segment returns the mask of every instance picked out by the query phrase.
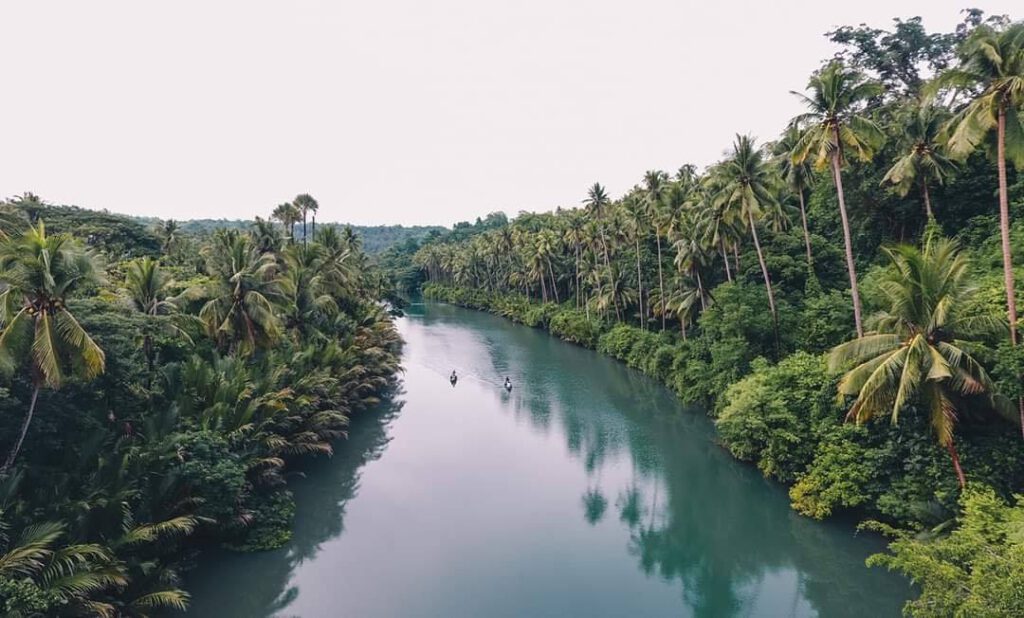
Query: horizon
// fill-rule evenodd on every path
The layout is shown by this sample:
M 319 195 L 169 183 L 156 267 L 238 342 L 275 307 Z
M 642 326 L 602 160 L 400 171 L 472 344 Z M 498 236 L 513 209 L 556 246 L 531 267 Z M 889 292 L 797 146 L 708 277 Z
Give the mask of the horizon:
M 458 0 L 425 7 L 409 0 L 351 8 L 311 0 L 284 6 L 235 2 L 213 6 L 186 3 L 167 9 L 119 0 L 86 6 L 68 2 L 60 12 L 38 5 L 7 5 L 0 12 L 9 27 L 0 47 L 10 58 L 29 48 L 34 52 L 11 69 L 8 80 L 36 96 L 10 97 L 7 142 L 19 145 L 0 152 L 0 197 L 34 192 L 47 201 L 135 216 L 194 221 L 214 209 L 227 220 L 266 217 L 275 205 L 305 191 L 319 199 L 322 218 L 359 225 L 452 225 L 494 213 L 545 212 L 578 206 L 592 182 L 601 182 L 614 197 L 627 192 L 649 168 L 672 172 L 687 162 L 703 168 L 719 159 L 736 133 L 751 134 L 761 142 L 775 138 L 802 106 L 789 90 L 802 91 L 812 71 L 837 50 L 823 34 L 842 25 L 890 28 L 893 18 L 921 17 L 928 32 L 948 32 L 962 19 L 960 2 L 869 2 L 854 6 L 790 2 L 744 7 L 746 19 L 736 20 L 731 6 L 649 0 L 626 9 L 612 2 L 598 2 L 581 11 L 572 3 L 529 2 L 498 7 Z M 1012 13 L 1014 2 L 983 2 L 986 14 Z M 298 45 L 267 45 L 295 31 L 304 37 Z

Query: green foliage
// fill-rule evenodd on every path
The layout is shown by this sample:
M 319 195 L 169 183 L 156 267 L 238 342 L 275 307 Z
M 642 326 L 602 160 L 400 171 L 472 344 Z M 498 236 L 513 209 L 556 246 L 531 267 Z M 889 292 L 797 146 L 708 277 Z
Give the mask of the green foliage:
M 295 504 L 290 491 L 276 491 L 269 493 L 261 493 L 252 497 L 249 501 L 252 524 L 244 529 L 240 540 L 226 543 L 226 547 L 235 551 L 246 552 L 265 551 L 280 548 L 292 539 L 292 527 L 295 511 Z
M 10 381 L 0 389 L 0 432 L 10 453 L 0 473 L 0 611 L 5 615 L 148 615 L 162 609 L 186 610 L 189 595 L 177 587 L 178 571 L 195 553 L 193 533 L 248 551 L 276 548 L 289 540 L 294 507 L 285 472 L 295 459 L 332 453 L 351 416 L 372 407 L 398 370 L 399 341 L 391 320 L 375 299 L 382 293 L 353 235 L 322 232 L 304 247 L 285 246 L 275 230 L 259 220 L 250 234 L 221 232 L 203 242 L 203 276 L 174 256 L 184 242 L 174 224 L 161 227 L 163 255 L 102 263 L 95 251 L 67 233 L 55 234 L 40 221 L 0 240 L 0 275 L 4 283 L 0 316 L 0 348 Z M 89 214 L 74 211 L 81 229 L 90 229 Z M 50 208 L 32 202 L 33 213 Z M 24 456 L 15 458 L 24 435 Z
M 968 488 L 961 498 L 962 515 L 958 519 L 958 527 L 949 534 L 919 537 L 882 526 L 876 526 L 896 535 L 888 554 L 877 554 L 868 559 L 868 565 L 881 566 L 907 574 L 920 588 L 921 596 L 908 602 L 904 610 L 907 615 L 922 618 L 944 616 L 1018 616 L 1024 614 L 1024 505 L 1020 496 L 1016 496 L 1016 504 L 1009 505 L 999 498 L 992 489 L 982 486 Z
M 762 359 L 755 361 L 751 374 L 728 387 L 716 424 L 722 441 L 736 457 L 755 462 L 765 475 L 786 482 L 793 482 L 812 460 L 818 436 L 838 424 L 840 415 L 833 402 L 834 376 L 827 371 L 824 360 L 820 357 L 801 352 L 790 356 L 773 366 Z

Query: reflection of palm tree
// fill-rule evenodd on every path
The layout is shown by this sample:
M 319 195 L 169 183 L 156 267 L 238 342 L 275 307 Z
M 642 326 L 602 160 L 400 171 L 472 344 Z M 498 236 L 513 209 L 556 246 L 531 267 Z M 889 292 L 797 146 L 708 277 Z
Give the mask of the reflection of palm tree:
M 584 517 L 588 524 L 592 525 L 596 525 L 603 517 L 607 508 L 608 502 L 598 487 L 589 489 L 583 494 L 582 501 L 584 508 Z

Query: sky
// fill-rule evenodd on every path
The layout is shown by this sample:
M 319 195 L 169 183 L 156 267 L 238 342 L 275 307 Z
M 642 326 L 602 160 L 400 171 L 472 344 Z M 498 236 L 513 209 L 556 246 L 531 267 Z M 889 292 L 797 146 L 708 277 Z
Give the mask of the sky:
M 31 191 L 49 202 L 161 218 L 252 218 L 301 193 L 311 193 L 320 202 L 319 220 L 371 224 L 450 224 L 500 210 L 511 214 L 579 205 L 591 183 L 602 182 L 614 197 L 625 192 L 649 169 L 675 170 L 685 162 L 705 166 L 720 158 L 738 132 L 771 140 L 801 108 L 790 90 L 802 90 L 810 73 L 836 50 L 822 35 L 838 25 L 889 26 L 893 17 L 921 16 L 930 31 L 952 31 L 965 5 L 1022 18 L 1019 0 L 804 1 L 668 0 L 454 0 L 141 2 L 68 0 L 1 4 L 0 198 Z

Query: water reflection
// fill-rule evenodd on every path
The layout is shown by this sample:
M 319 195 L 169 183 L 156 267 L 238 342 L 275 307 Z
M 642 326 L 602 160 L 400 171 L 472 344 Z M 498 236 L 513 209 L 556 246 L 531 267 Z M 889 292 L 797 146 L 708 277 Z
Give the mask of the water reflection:
M 434 305 L 410 313 L 402 328 L 408 343 L 405 360 L 406 410 L 395 402 L 379 416 L 361 416 L 334 459 L 317 462 L 296 485 L 296 536 L 285 550 L 249 556 L 214 556 L 193 578 L 195 616 L 469 616 L 660 616 L 664 615 L 895 616 L 909 591 L 904 580 L 863 566 L 864 557 L 881 546 L 876 538 L 855 538 L 849 524 L 811 522 L 792 513 L 783 489 L 763 480 L 755 469 L 737 463 L 715 443 L 711 425 L 700 411 L 686 411 L 666 389 L 608 359 L 485 314 Z M 446 381 L 453 367 L 461 377 L 454 391 Z M 509 394 L 500 387 L 506 374 L 517 387 Z

